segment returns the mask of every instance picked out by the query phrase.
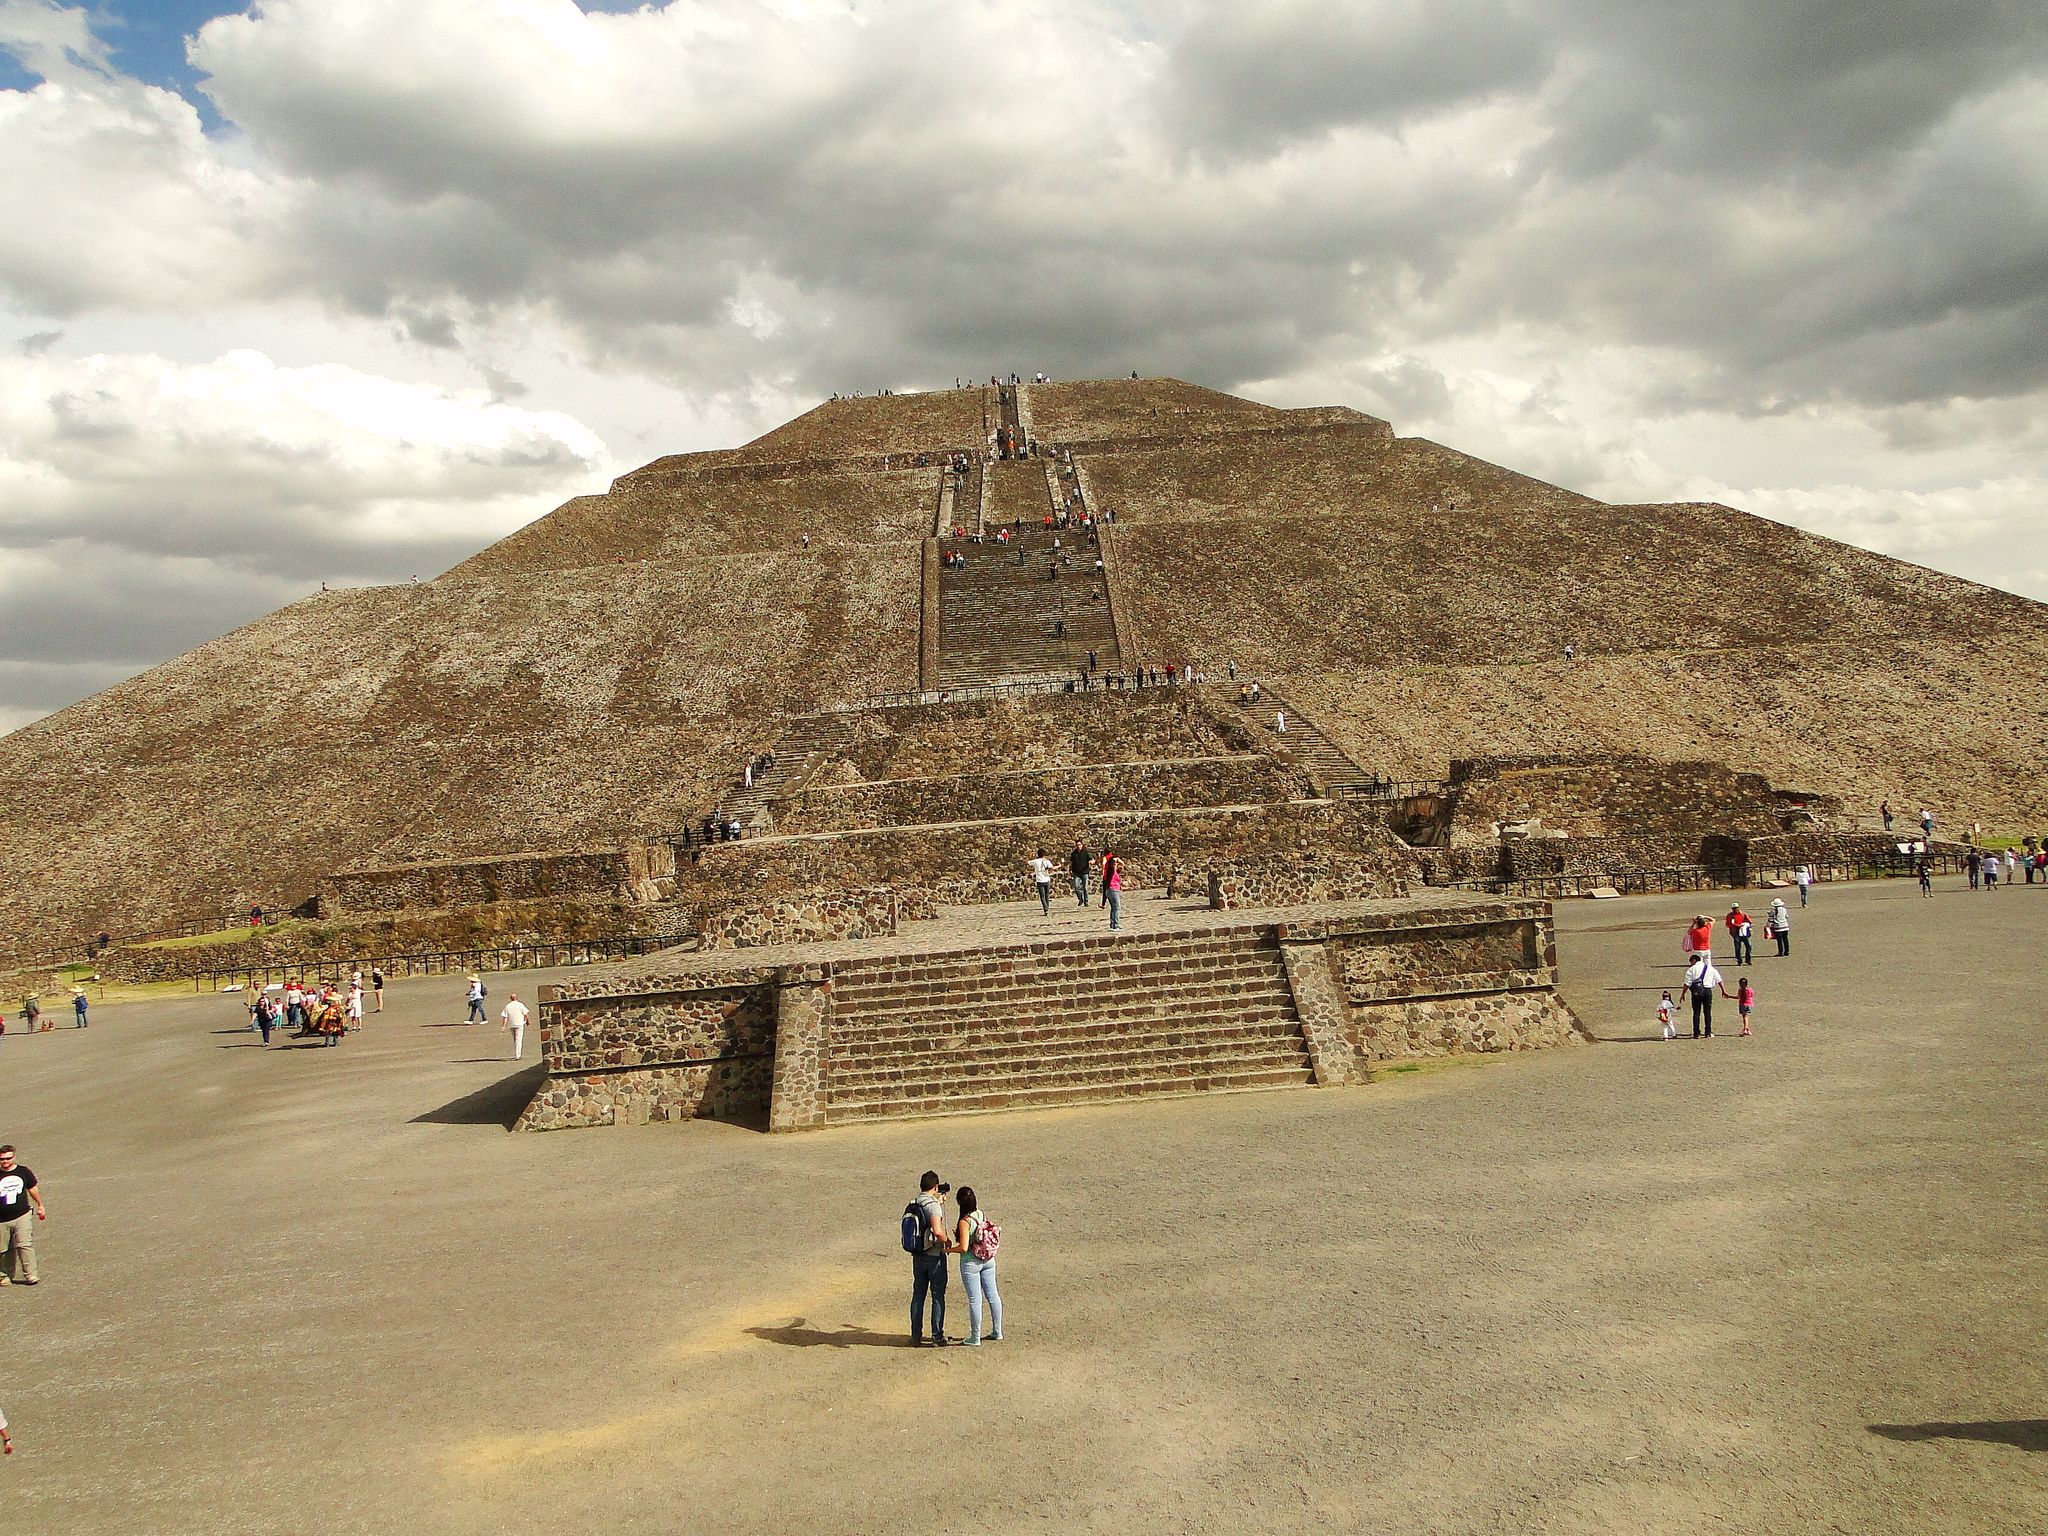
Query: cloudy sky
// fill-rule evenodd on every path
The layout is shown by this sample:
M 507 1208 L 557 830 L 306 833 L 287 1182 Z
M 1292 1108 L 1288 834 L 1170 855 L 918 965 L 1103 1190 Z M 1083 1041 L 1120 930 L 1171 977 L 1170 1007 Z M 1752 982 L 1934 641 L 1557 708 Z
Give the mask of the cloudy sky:
M 535 0 L 0 0 L 0 729 L 19 725 L 315 588 L 432 574 L 506 530 L 660 453 L 739 442 L 835 390 L 926 387 L 997 370 L 1174 374 L 1283 405 L 1344 403 L 1610 500 L 1713 498 L 2041 598 L 2048 581 L 2048 6 L 2029 0 L 1221 0 L 680 0 L 668 5 Z

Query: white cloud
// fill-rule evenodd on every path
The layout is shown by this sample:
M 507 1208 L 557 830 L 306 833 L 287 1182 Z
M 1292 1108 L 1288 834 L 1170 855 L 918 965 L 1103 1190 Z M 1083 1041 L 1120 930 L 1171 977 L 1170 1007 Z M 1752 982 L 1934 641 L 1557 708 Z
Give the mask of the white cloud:
M 117 74 L 79 7 L 0 0 L 0 42 L 50 82 L 0 99 L 0 299 L 17 323 L 0 375 L 0 549 L 64 557 L 72 586 L 101 579 L 117 607 L 154 562 L 198 561 L 190 593 L 297 590 L 321 576 L 385 580 L 456 556 L 612 467 L 746 437 L 832 390 L 927 385 L 1018 366 L 1062 375 L 1172 372 L 1282 403 L 1356 403 L 1445 442 L 1617 500 L 1708 494 L 2041 593 L 2048 546 L 2032 496 L 2047 479 L 2048 187 L 2048 13 L 2002 0 L 1845 8 L 1822 0 L 1741 0 L 1679 13 L 1649 0 L 1385 0 L 1227 8 L 1165 0 L 1039 0 L 1030 10 L 957 0 L 707 0 L 588 15 L 569 0 L 278 0 L 209 22 L 189 46 L 227 128 L 208 134 L 190 102 Z M 0 704 L 62 689 L 4 669 L 45 665 L 34 630 L 0 644 Z M 192 633 L 166 624 L 160 654 Z

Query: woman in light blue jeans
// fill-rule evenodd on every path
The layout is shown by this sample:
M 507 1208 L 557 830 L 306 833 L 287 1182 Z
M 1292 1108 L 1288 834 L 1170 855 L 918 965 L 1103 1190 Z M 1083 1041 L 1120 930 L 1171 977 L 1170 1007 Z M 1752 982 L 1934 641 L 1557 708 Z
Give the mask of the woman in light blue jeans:
M 978 1258 L 973 1251 L 988 1220 L 980 1210 L 973 1187 L 963 1186 L 956 1196 L 959 1217 L 951 1250 L 960 1255 L 960 1271 L 968 1302 L 969 1330 L 965 1345 L 978 1346 L 982 1342 L 983 1304 L 985 1297 L 989 1318 L 989 1341 L 1002 1340 L 1002 1305 L 997 1286 L 996 1257 Z

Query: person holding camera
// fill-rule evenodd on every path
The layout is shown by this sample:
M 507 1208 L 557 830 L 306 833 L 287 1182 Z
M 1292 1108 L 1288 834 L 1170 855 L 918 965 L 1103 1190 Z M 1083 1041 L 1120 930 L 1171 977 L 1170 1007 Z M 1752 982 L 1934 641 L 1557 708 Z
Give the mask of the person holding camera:
M 905 1232 L 913 1232 L 919 1245 L 912 1253 L 913 1276 L 910 1315 L 912 1347 L 923 1347 L 926 1306 L 929 1298 L 931 1346 L 944 1346 L 949 1342 L 944 1335 L 947 1258 L 950 1246 L 945 1224 L 945 1198 L 951 1187 L 934 1171 L 926 1171 L 920 1179 L 920 1192 L 905 1210 Z

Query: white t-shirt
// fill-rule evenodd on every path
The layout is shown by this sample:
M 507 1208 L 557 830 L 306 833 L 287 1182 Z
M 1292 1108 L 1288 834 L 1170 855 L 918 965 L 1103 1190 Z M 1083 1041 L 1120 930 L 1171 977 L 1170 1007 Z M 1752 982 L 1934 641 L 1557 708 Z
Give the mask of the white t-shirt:
M 515 999 L 506 1004 L 501 1013 L 501 1018 L 510 1028 L 523 1029 L 528 1021 L 529 1011 L 526 1005 Z
M 1028 861 L 1035 883 L 1050 884 L 1053 877 L 1053 862 L 1048 858 L 1041 856 Z
M 1723 979 L 1722 975 L 1706 956 L 1701 956 L 1688 969 L 1685 979 L 1687 987 L 1700 987 L 1711 989 L 1719 987 Z

